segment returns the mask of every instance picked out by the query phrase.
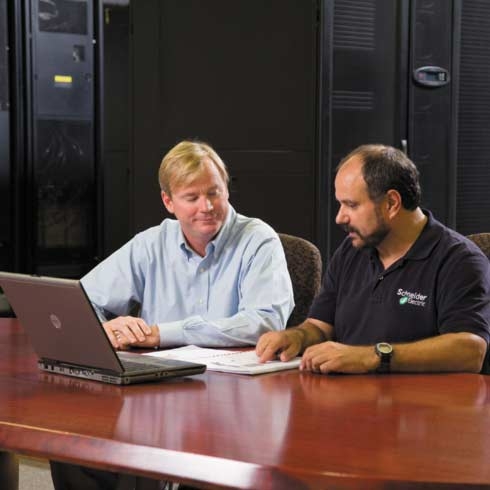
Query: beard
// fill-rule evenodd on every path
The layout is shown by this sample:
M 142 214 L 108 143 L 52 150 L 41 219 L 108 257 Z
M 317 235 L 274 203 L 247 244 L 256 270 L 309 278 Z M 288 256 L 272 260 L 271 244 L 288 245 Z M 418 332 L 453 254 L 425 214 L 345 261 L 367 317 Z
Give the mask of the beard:
M 347 225 L 342 225 L 342 228 L 348 233 L 355 233 L 359 238 L 362 242 L 358 246 L 352 245 L 358 248 L 376 248 L 386 237 L 391 230 L 382 217 L 380 212 L 378 208 L 376 208 L 377 225 L 375 230 L 370 233 L 365 235 L 360 232 L 357 228 Z

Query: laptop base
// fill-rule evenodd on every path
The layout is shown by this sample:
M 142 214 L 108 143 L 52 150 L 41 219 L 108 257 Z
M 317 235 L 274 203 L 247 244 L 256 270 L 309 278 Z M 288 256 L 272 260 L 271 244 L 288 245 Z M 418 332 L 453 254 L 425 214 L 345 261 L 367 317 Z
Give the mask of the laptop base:
M 167 371 L 163 370 L 157 372 L 153 371 L 146 373 L 142 372 L 132 375 L 113 372 L 99 369 L 59 362 L 39 359 L 38 362 L 38 369 L 48 372 L 60 374 L 112 384 L 121 385 L 126 385 L 156 381 L 160 381 L 165 378 L 175 378 L 176 374 L 175 370 L 171 370 Z M 178 376 L 185 376 L 189 375 L 200 374 L 205 371 L 205 365 L 196 364 L 195 367 L 190 367 L 184 372 L 183 370 L 179 371 Z

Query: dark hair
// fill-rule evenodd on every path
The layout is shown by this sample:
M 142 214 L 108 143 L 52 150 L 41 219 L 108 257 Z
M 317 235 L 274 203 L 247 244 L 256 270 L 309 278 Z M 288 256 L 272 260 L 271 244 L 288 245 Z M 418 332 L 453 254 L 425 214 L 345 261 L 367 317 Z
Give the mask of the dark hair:
M 401 151 L 393 147 L 379 144 L 361 145 L 341 160 L 337 168 L 338 171 L 347 161 L 353 157 L 358 157 L 363 161 L 362 174 L 365 181 L 370 199 L 376 201 L 382 198 L 388 190 L 393 189 L 397 191 L 401 197 L 403 207 L 408 210 L 414 210 L 420 205 L 421 195 L 421 189 L 419 179 L 419 172 L 414 163 Z

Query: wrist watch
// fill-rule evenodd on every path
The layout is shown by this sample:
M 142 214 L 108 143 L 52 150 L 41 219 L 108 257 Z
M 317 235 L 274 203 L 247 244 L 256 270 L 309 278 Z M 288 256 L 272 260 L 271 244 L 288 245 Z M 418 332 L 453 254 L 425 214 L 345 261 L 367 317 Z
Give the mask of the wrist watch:
M 390 367 L 391 359 L 393 355 L 393 348 L 391 344 L 384 342 L 380 342 L 375 345 L 375 352 L 380 358 L 380 364 L 376 370 L 376 372 L 381 373 L 390 373 Z

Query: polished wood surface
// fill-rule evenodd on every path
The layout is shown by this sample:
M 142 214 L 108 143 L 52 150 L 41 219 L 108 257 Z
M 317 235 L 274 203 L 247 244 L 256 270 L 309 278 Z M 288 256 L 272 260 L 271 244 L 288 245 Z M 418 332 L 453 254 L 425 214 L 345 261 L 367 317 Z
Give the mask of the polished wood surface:
M 212 372 L 171 381 L 136 386 L 118 387 L 37 371 L 35 354 L 16 320 L 0 319 L 0 448 L 35 456 L 84 464 L 96 467 L 186 482 L 202 488 L 228 488 L 294 490 L 309 489 L 409 489 L 490 488 L 490 377 L 469 374 L 326 376 L 290 371 L 252 377 Z

